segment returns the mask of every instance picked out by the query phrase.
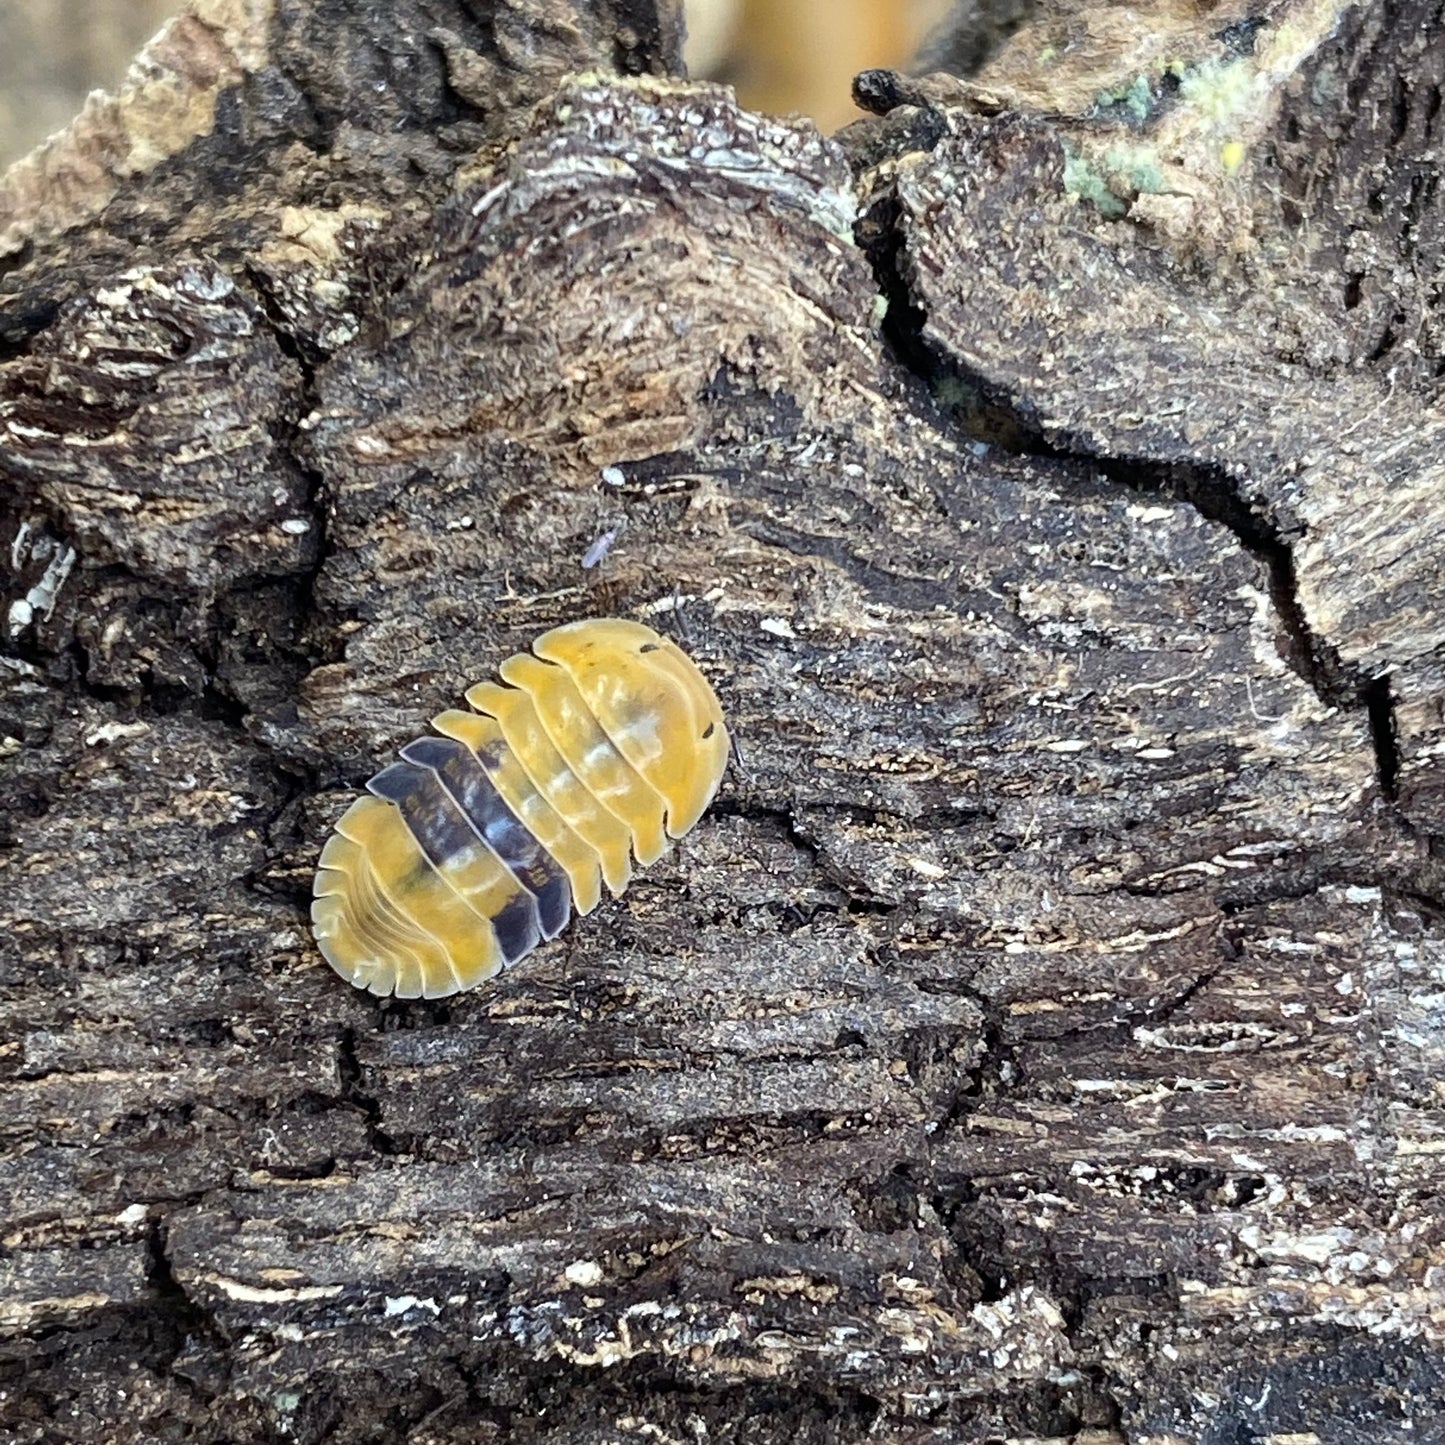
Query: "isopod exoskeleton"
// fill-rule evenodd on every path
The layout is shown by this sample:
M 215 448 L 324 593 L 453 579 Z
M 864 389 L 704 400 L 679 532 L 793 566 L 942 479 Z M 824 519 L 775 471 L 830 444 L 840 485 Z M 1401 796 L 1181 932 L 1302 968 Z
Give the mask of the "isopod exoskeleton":
M 472 711 L 447 710 L 431 721 L 437 733 L 410 742 L 342 816 L 321 854 L 312 907 L 313 931 L 323 956 L 347 981 L 380 995 L 437 998 L 477 986 L 562 931 L 574 908 L 588 914 L 600 901 L 602 884 L 620 895 L 631 881 L 633 860 L 648 865 L 695 824 L 717 791 L 728 757 L 728 737 L 717 698 L 703 675 L 677 645 L 637 622 L 595 618 L 557 627 L 499 665 L 501 683 L 481 682 L 465 694 Z

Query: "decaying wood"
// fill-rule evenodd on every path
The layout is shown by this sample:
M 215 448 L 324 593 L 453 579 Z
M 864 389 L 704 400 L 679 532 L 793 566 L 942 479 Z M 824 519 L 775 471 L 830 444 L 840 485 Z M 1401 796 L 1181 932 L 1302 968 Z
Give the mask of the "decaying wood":
M 5 193 L 0 534 L 12 559 L 0 706 L 0 1057 L 5 1071 L 0 1263 L 0 1420 L 15 1440 L 1074 1441 L 1079 1445 L 1429 1440 L 1445 1429 L 1441 885 L 1432 852 L 1440 789 L 1440 67 L 1445 20 L 1428 6 L 1159 11 L 1132 24 L 1172 42 L 1128 51 L 1094 10 L 1041 12 L 974 78 L 869 76 L 859 92 L 878 112 L 834 142 L 678 79 L 679 17 L 642 1 L 218 1 L 178 21 L 117 96 L 11 175 Z M 303 926 L 316 846 L 362 777 L 503 655 L 559 619 L 628 612 L 676 633 L 716 683 L 741 747 L 716 808 L 665 864 L 493 989 L 442 1003 L 382 1003 L 348 989 L 320 962 Z

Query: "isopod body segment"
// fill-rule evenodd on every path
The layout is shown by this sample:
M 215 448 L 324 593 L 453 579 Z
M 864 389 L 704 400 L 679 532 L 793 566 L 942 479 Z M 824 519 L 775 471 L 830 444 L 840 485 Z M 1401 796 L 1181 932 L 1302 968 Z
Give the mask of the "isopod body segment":
M 431 721 L 436 733 L 409 742 L 343 815 L 321 853 L 312 906 L 313 934 L 326 961 L 352 984 L 380 995 L 435 998 L 475 987 L 561 932 L 575 910 L 588 914 L 607 890 L 620 895 L 631 881 L 633 860 L 646 866 L 696 823 L 718 789 L 730 746 L 718 700 L 704 676 L 676 644 L 637 622 L 593 618 L 557 627 L 499 665 L 500 682 L 482 681 L 465 694 L 472 711 L 447 710 Z

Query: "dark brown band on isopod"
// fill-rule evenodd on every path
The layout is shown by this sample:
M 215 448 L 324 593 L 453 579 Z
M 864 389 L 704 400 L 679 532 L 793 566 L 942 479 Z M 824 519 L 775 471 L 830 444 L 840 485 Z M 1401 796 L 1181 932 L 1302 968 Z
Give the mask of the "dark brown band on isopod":
M 439 869 L 450 860 L 468 852 L 484 842 L 434 770 L 405 760 L 384 768 L 366 784 L 369 792 L 397 805 L 408 828 L 429 861 Z M 490 920 L 506 963 L 511 964 L 537 946 L 542 936 L 537 899 L 519 881 L 515 892 Z
M 570 917 L 572 901 L 570 883 L 561 867 L 512 812 L 471 750 L 453 739 L 427 736 L 416 739 L 400 751 L 402 759 L 433 771 L 467 820 L 536 901 L 541 936 L 549 940 L 562 931 Z

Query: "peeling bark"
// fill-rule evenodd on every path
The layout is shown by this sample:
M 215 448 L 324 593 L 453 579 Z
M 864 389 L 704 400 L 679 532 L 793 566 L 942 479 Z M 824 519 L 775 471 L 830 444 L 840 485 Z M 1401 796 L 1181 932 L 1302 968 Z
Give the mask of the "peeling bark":
M 0 527 L 13 563 L 0 674 L 0 1062 L 6 1106 L 0 1186 L 0 1420 L 15 1439 L 1073 1441 L 1080 1445 L 1429 1439 L 1442 1428 L 1441 932 L 1437 865 L 1439 338 L 1438 11 L 1305 6 L 1136 20 L 1181 67 L 1079 35 L 1104 12 L 1038 12 L 978 76 L 864 79 L 873 117 L 833 142 L 678 79 L 678 15 L 644 3 L 218 3 L 180 20 L 118 96 L 7 181 L 8 270 L 0 282 Z M 492 989 L 441 1003 L 378 1003 L 328 972 L 304 930 L 317 845 L 362 778 L 502 656 L 558 620 L 616 611 L 673 631 L 715 682 L 741 750 L 715 809 L 666 862 Z

